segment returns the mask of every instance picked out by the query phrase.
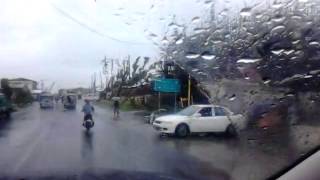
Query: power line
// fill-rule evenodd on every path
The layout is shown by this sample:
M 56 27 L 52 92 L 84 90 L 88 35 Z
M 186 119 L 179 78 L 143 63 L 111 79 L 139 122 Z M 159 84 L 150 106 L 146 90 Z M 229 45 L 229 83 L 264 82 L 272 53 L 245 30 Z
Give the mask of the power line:
M 93 33 L 94 33 L 99 36 L 110 39 L 114 41 L 120 42 L 123 43 L 131 44 L 142 45 L 149 45 L 146 43 L 141 42 L 127 41 L 121 40 L 110 36 L 102 33 L 95 29 L 82 22 L 75 18 L 65 11 L 58 7 L 52 3 L 51 2 L 51 6 L 59 13 L 63 16 L 67 18 L 77 24 Z

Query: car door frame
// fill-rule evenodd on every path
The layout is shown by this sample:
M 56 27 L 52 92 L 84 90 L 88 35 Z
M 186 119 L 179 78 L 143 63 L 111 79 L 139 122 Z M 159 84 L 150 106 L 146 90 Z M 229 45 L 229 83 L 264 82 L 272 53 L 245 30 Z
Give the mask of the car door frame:
M 215 120 L 214 126 L 211 127 L 213 132 L 224 132 L 227 128 L 230 123 L 231 123 L 229 118 L 230 118 L 228 114 L 223 115 L 225 116 L 219 116 L 221 115 L 217 116 L 217 114 L 215 108 L 221 108 L 225 111 L 225 109 L 224 108 L 219 106 L 216 106 L 212 108 L 213 110 L 214 121 Z M 227 112 L 225 112 L 223 112 L 225 113 Z
M 199 133 L 204 132 L 210 132 L 211 127 L 213 123 L 211 122 L 214 121 L 213 111 L 213 107 L 203 107 L 199 109 L 195 114 L 197 114 L 204 108 L 211 108 L 212 116 L 200 117 L 198 117 L 192 116 L 190 123 L 190 128 L 191 132 Z

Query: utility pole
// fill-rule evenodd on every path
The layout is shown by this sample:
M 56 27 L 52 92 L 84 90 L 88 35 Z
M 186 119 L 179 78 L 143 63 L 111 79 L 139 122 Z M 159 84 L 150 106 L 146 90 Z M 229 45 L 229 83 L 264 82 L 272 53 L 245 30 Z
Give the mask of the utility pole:
M 189 73 L 188 78 L 188 106 L 190 106 L 191 102 L 191 77 Z

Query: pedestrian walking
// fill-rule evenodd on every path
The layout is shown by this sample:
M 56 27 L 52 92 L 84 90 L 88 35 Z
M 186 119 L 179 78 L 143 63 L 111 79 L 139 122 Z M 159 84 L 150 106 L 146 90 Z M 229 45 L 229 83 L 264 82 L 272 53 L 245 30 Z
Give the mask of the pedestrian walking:
M 119 113 L 121 112 L 119 112 L 120 106 L 120 104 L 118 100 L 114 100 L 113 106 L 114 114 L 114 118 L 118 118 L 119 117 Z

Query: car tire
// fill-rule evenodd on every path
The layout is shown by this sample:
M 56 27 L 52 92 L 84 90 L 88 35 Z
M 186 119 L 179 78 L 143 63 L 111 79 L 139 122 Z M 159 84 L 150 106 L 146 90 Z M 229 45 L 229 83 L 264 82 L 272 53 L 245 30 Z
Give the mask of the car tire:
M 188 125 L 184 124 L 181 124 L 177 126 L 175 130 L 175 135 L 178 137 L 182 138 L 188 136 L 190 132 L 189 129 Z
M 236 129 L 233 125 L 229 125 L 226 130 L 226 134 L 230 137 L 233 137 L 237 135 L 237 133 Z

